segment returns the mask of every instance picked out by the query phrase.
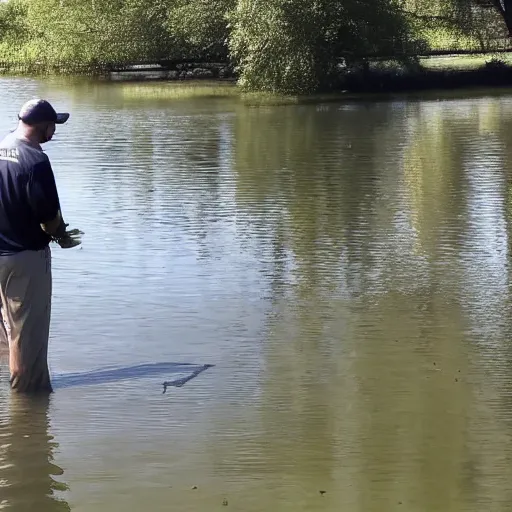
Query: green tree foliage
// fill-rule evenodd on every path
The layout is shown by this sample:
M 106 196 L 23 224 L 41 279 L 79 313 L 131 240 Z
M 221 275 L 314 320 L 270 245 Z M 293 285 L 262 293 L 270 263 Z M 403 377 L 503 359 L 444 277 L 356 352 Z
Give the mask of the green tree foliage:
M 482 7 L 492 8 L 495 11 L 501 16 L 506 26 L 509 37 L 512 37 L 512 0 L 453 0 L 451 1 L 462 5 L 462 7 L 467 9 L 467 4 L 476 4 Z
M 21 44 L 28 36 L 27 18 L 28 4 L 23 0 L 11 0 L 0 4 L 0 42 L 8 42 L 14 46 L 18 43 Z
M 167 19 L 167 11 L 165 3 L 154 0 L 11 0 L 5 5 L 10 6 L 11 2 L 15 2 L 23 8 L 25 32 L 20 40 L 23 44 L 22 53 L 25 59 L 44 61 L 54 63 L 90 64 L 96 62 L 107 62 L 161 58 L 168 55 L 170 47 L 170 39 L 165 26 Z
M 208 58 L 228 58 L 226 41 L 229 35 L 226 13 L 234 8 L 236 0 L 174 0 L 169 7 L 167 28 L 172 39 L 174 47 L 180 48 L 183 54 L 191 57 Z
M 410 65 L 404 55 L 413 55 L 421 48 L 491 48 L 498 36 L 506 34 L 505 26 L 512 27 L 512 0 L 9 0 L 0 4 L 0 60 L 26 63 L 43 62 L 50 68 L 64 64 L 70 69 L 86 66 L 100 67 L 106 63 L 176 59 L 230 59 L 237 68 L 242 86 L 248 89 L 287 93 L 306 93 L 328 89 L 339 85 L 341 65 L 365 64 L 368 57 L 374 55 L 394 56 Z
M 329 87 L 332 83 L 342 58 L 378 53 L 392 54 L 398 50 L 402 51 L 413 40 L 408 24 L 398 3 L 393 0 L 239 0 L 236 9 L 229 15 L 232 28 L 229 45 L 231 54 L 238 66 L 241 86 L 274 92 L 306 93 Z
M 443 39 L 445 48 L 454 48 L 492 49 L 499 39 L 505 37 L 508 31 L 505 22 L 505 9 L 499 0 L 402 0 L 405 14 L 412 20 L 415 32 L 428 40 L 432 47 L 443 47 Z

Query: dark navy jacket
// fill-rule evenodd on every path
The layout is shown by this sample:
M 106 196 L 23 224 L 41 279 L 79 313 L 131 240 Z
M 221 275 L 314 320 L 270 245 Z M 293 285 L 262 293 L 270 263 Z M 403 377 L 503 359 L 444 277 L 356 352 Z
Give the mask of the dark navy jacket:
M 43 231 L 40 225 L 54 219 L 60 208 L 60 204 L 53 171 L 47 155 L 42 151 L 17 138 L 13 134 L 9 134 L 0 144 L 0 256 L 11 254 L 25 250 L 39 250 L 45 248 L 52 239 Z

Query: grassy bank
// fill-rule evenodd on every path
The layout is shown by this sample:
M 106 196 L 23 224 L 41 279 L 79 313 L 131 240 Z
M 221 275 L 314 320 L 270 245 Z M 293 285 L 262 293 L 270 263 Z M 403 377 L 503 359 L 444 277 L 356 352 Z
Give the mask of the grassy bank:
M 264 93 L 242 91 L 234 81 L 218 80 L 186 80 L 126 81 L 110 85 L 120 89 L 122 95 L 126 101 L 148 100 L 153 101 L 177 101 L 191 99 L 234 99 L 249 106 L 312 103 L 385 96 L 390 93 L 410 93 L 428 91 L 448 91 L 481 88 L 495 88 L 512 86 L 512 55 L 502 54 L 498 55 L 478 55 L 431 57 L 421 59 L 418 67 L 409 70 L 396 62 L 384 62 L 374 63 L 365 71 L 359 70 L 341 75 L 339 86 L 334 91 L 306 96 L 287 96 Z
M 392 61 L 373 63 L 365 70 L 348 71 L 341 74 L 338 85 L 333 91 L 320 95 L 312 95 L 313 98 L 331 96 L 338 96 L 348 93 L 404 92 L 421 90 L 478 87 L 512 86 L 512 55 L 507 54 L 493 55 L 478 55 L 431 57 L 421 59 L 417 67 L 407 68 L 397 62 Z M 267 93 L 249 93 L 241 91 L 234 82 L 212 81 L 188 81 L 170 80 L 161 82 L 139 83 L 131 81 L 121 85 L 126 98 L 134 98 L 173 99 L 197 97 L 213 98 L 238 96 L 251 103 L 272 103 L 277 97 L 279 102 L 285 101 L 291 103 L 298 101 L 296 96 L 277 96 Z
M 283 105 L 348 101 L 362 101 L 389 98 L 390 94 L 425 97 L 431 96 L 447 98 L 483 94 L 500 93 L 500 87 L 512 87 L 512 65 L 491 63 L 483 66 L 477 58 L 467 59 L 443 58 L 443 67 L 439 61 L 426 62 L 421 70 L 411 73 L 407 73 L 395 66 L 390 65 L 385 68 L 372 68 L 368 73 L 352 77 L 339 90 L 327 93 L 304 96 L 288 96 L 254 92 L 244 92 L 233 83 L 212 81 L 178 82 L 122 83 L 115 86 L 120 88 L 125 101 L 179 101 L 192 99 L 197 100 L 233 100 L 247 106 L 278 106 Z
M 193 99 L 212 100 L 233 99 L 248 106 L 273 105 L 295 104 L 304 101 L 312 100 L 317 96 L 311 96 L 306 99 L 295 96 L 287 96 L 258 92 L 244 92 L 232 82 L 200 81 L 172 82 L 156 82 L 139 84 L 131 82 L 120 84 L 123 98 L 127 101 L 139 101 L 143 100 L 154 101 L 176 101 Z M 341 97 L 341 95 L 328 94 L 328 98 Z
M 174 100 L 200 98 L 208 99 L 215 98 L 228 98 L 239 97 L 241 93 L 234 83 L 207 81 L 173 82 L 164 83 L 160 82 L 147 83 L 139 84 L 132 82 L 120 84 L 123 97 L 127 100 L 149 99 L 150 100 Z
M 341 87 L 345 90 L 351 92 L 400 92 L 435 89 L 446 89 L 476 87 L 507 87 L 512 85 L 512 56 L 504 56 L 474 55 L 476 56 L 436 57 L 422 59 L 419 66 L 414 69 L 406 69 L 396 63 L 380 63 L 370 66 L 368 70 L 355 73 L 348 73 L 341 81 Z

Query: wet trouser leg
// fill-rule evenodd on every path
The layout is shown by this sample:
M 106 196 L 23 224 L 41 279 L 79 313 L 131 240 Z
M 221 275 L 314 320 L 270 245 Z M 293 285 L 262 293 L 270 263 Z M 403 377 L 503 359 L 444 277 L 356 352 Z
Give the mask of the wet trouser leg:
M 48 247 L 39 251 L 23 251 L 16 254 L 0 257 L 0 309 L 2 326 L 0 326 L 0 345 L 6 341 L 9 349 L 9 364 L 12 388 L 21 392 L 52 391 L 47 361 L 51 308 L 52 282 L 50 247 Z

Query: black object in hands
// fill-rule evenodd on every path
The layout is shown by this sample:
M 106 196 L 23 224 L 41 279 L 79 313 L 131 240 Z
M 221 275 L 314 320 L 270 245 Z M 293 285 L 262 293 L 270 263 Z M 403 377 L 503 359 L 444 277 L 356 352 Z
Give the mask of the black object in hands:
M 81 244 L 81 237 L 84 233 L 77 229 L 73 229 L 69 231 L 66 230 L 62 236 L 57 237 L 53 237 L 53 240 L 62 248 L 70 248 L 75 247 Z M 69 224 L 64 225 L 67 227 Z

